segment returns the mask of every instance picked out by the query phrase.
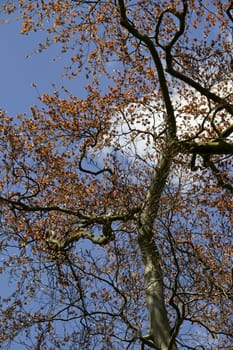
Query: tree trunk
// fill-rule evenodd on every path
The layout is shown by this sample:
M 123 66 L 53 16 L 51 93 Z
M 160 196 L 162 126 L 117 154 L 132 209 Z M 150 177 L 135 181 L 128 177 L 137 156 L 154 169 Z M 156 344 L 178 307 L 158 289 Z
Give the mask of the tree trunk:
M 165 305 L 165 301 L 163 283 L 163 275 L 161 267 L 159 253 L 155 243 L 153 231 L 154 222 L 157 216 L 160 199 L 164 189 L 172 161 L 172 147 L 167 147 L 162 153 L 157 165 L 156 166 L 150 187 L 149 187 L 144 206 L 140 217 L 138 237 L 138 242 L 141 252 L 144 265 L 145 290 L 150 324 L 150 335 L 157 349 L 162 350 L 177 350 L 176 344 L 170 345 L 171 335 L 171 330 L 168 319 L 167 312 Z
M 169 348 L 171 336 L 171 329 L 169 325 L 166 308 L 165 307 L 163 285 L 163 276 L 160 263 L 160 259 L 159 254 L 154 241 L 153 237 L 150 237 L 146 234 L 140 233 L 139 244 L 141 251 L 143 262 L 144 263 L 145 289 L 147 306 L 149 315 L 150 329 L 149 333 L 153 340 L 156 347 L 161 350 L 168 350 Z M 173 350 L 177 350 L 175 344 L 169 349 Z

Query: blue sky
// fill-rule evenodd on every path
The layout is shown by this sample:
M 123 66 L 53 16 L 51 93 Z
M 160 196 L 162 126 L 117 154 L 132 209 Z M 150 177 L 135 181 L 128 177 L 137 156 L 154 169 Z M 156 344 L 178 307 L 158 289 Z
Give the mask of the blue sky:
M 38 103 L 38 95 L 47 92 L 52 92 L 53 90 L 51 83 L 56 82 L 58 86 L 63 84 L 73 90 L 81 90 L 76 79 L 69 81 L 61 76 L 65 64 L 63 56 L 61 60 L 53 61 L 58 53 L 57 49 L 57 45 L 52 46 L 51 48 L 39 54 L 33 54 L 33 51 L 37 49 L 38 42 L 43 41 L 43 32 L 33 33 L 27 36 L 20 34 L 20 22 L 12 20 L 8 23 L 0 23 L 0 40 L 1 54 L 0 77 L 0 108 L 5 109 L 11 116 L 21 112 L 28 112 L 30 106 Z M 38 91 L 32 85 L 33 82 L 37 84 Z M 30 57 L 26 58 L 28 54 Z

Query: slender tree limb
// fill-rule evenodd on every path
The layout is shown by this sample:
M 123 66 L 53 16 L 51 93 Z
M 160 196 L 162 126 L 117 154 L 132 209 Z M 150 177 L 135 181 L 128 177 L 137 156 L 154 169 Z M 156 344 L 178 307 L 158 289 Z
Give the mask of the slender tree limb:
M 230 125 L 230 126 L 226 128 L 223 132 L 220 133 L 219 137 L 220 139 L 224 139 L 230 136 L 233 132 L 233 124 Z
M 176 139 L 176 120 L 173 107 L 171 100 L 165 75 L 162 63 L 158 53 L 152 40 L 146 35 L 139 32 L 131 21 L 127 18 L 125 5 L 123 0 L 118 0 L 119 7 L 120 13 L 120 21 L 121 25 L 127 29 L 133 36 L 143 42 L 146 46 L 150 52 L 157 70 L 158 76 L 160 83 L 163 99 L 166 109 L 167 115 L 168 129 L 169 137 L 172 139 Z
M 42 206 L 26 204 L 20 200 L 14 200 L 1 196 L 0 197 L 0 202 L 10 205 L 13 209 L 21 211 L 32 212 L 50 212 L 55 211 L 70 215 L 75 216 L 79 218 L 85 222 L 92 223 L 105 224 L 109 222 L 120 221 L 127 221 L 134 218 L 137 213 L 140 212 L 141 208 L 137 207 L 130 209 L 126 212 L 111 213 L 107 214 L 99 215 L 91 215 L 85 214 L 83 210 L 71 209 L 66 208 L 57 206 L 56 205 L 52 206 Z
M 225 106 L 225 110 L 227 110 L 232 116 L 233 114 L 233 105 L 224 101 L 224 98 L 219 97 L 219 96 L 212 92 L 208 89 L 202 86 L 202 85 L 186 75 L 178 71 L 177 71 L 173 68 L 172 61 L 173 59 L 170 50 L 170 48 L 167 48 L 166 51 L 167 71 L 169 73 L 173 76 L 184 82 L 191 87 L 192 87 L 206 97 L 214 102 L 222 105 L 223 103 Z
M 224 180 L 222 175 L 221 173 L 212 161 L 208 158 L 206 162 L 206 166 L 207 166 L 211 169 L 212 173 L 217 180 L 218 184 L 223 188 L 227 189 L 228 190 L 232 193 L 233 193 L 233 186 L 229 183 Z

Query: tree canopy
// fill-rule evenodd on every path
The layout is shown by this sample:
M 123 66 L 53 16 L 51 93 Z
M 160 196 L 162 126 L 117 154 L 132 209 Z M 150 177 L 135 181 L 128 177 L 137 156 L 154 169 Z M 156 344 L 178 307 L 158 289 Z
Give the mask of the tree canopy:
M 70 57 L 70 64 L 64 67 L 65 76 L 77 80 L 77 94 L 54 84 L 54 94 L 42 93 L 36 106 L 32 106 L 30 115 L 9 116 L 5 111 L 0 111 L 1 211 L 1 273 L 10 280 L 11 294 L 1 299 L 0 324 L 0 343 L 6 348 L 15 342 L 27 349 L 146 349 L 167 350 L 190 349 L 231 349 L 233 341 L 233 274 L 232 263 L 233 233 L 232 196 L 233 115 L 232 52 L 233 4 L 229 1 L 178 0 L 174 1 L 130 0 L 60 0 L 52 1 L 4 0 L 1 6 L 4 13 L 9 15 L 15 14 L 22 23 L 21 34 L 28 35 L 34 31 L 43 31 L 46 35 L 44 42 L 38 43 L 38 53 L 56 44 L 62 55 Z M 80 80 L 85 87 L 80 91 Z

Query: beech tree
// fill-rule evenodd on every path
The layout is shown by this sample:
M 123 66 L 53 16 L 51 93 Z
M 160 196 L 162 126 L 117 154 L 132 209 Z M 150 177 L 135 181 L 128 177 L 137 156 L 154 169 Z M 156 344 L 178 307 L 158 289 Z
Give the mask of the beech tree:
M 63 55 L 70 56 L 70 64 L 64 68 L 66 77 L 76 79 L 78 96 L 64 87 L 54 86 L 54 94 L 43 93 L 29 115 L 10 116 L 1 111 L 1 273 L 10 280 L 10 292 L 1 301 L 1 327 L 0 340 L 5 349 L 14 342 L 26 349 L 145 349 L 169 350 L 186 349 L 231 349 L 233 341 L 233 285 L 232 254 L 233 242 L 232 187 L 233 123 L 232 48 L 233 6 L 231 1 L 176 0 L 172 1 L 91 0 L 21 1 L 3 1 L 2 10 L 9 15 L 15 13 L 22 22 L 22 34 L 28 34 L 32 31 L 45 31 L 46 39 L 38 45 L 38 52 L 56 44 Z

